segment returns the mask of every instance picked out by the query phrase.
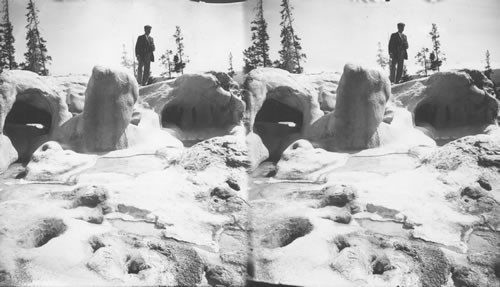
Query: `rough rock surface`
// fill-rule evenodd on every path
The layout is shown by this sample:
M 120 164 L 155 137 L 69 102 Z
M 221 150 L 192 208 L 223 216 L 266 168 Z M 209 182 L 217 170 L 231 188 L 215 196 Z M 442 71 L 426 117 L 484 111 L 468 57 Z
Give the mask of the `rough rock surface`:
M 180 155 L 174 162 L 187 170 L 202 171 L 213 167 L 218 168 L 222 167 L 247 168 L 251 165 L 248 158 L 248 153 L 245 141 L 238 137 L 234 136 L 226 136 L 222 137 L 217 137 L 206 140 L 193 146 Z
M 189 74 L 183 75 L 173 80 L 160 82 L 140 89 L 140 101 L 145 107 L 150 108 L 159 114 L 162 127 L 166 128 L 176 137 L 185 142 L 195 142 L 216 136 L 221 136 L 234 133 L 242 124 L 243 113 L 245 109 L 245 104 L 240 98 L 236 83 L 224 73 L 207 73 L 205 74 Z
M 61 125 L 71 117 L 66 104 L 65 95 L 61 94 L 56 86 L 52 83 L 47 78 L 28 71 L 14 70 L 12 71 L 4 71 L 0 76 L 0 132 L 8 136 L 18 153 L 20 160 L 26 161 L 38 146 L 52 137 Z M 2 149 L 2 153 L 7 152 Z
M 318 100 L 320 105 L 320 109 L 325 112 L 332 112 L 335 108 L 337 88 L 342 74 L 336 73 L 324 73 L 306 74 L 299 74 L 294 77 L 299 81 L 306 83 L 316 89 L 318 93 Z
M 224 90 L 229 91 L 233 94 L 238 96 L 239 98 L 240 96 L 240 87 L 238 83 L 226 73 L 224 72 L 210 71 L 206 74 L 210 74 L 216 77 L 219 83 Z
M 249 195 L 251 207 L 251 220 L 252 228 L 251 279 L 260 282 L 294 285 L 331 285 L 331 281 L 340 286 L 454 286 L 499 286 L 500 282 L 495 272 L 498 265 L 500 239 L 498 235 L 500 207 L 499 202 L 500 181 L 494 157 L 498 149 L 498 138 L 489 134 L 459 139 L 440 148 L 428 146 L 423 154 L 414 149 L 391 146 L 347 154 L 327 152 L 302 139 L 290 146 L 277 164 L 277 173 L 253 173 Z M 292 224 L 288 222 L 309 222 L 311 226 L 304 229 L 305 224 Z M 329 161 L 328 157 L 334 159 L 343 157 L 342 161 Z
M 437 140 L 452 140 L 466 135 L 482 133 L 488 125 L 495 124 L 499 113 L 499 103 L 495 96 L 492 82 L 485 77 L 481 72 L 473 70 L 463 70 L 448 72 L 438 72 L 429 77 L 408 82 L 392 88 L 394 100 L 398 105 L 406 108 L 413 113 L 415 125 L 427 129 L 427 133 Z
M 458 139 L 447 144 L 428 157 L 427 162 L 438 169 L 447 170 L 455 170 L 461 167 L 475 169 L 479 166 L 483 168 L 490 168 L 500 170 L 500 136 L 482 135 L 476 135 L 474 136 L 469 136 Z
M 56 142 L 50 141 L 43 144 L 34 152 L 30 161 L 26 167 L 26 179 L 33 181 L 45 181 L 70 182 L 73 176 L 78 173 L 93 166 L 97 160 L 97 156 L 93 155 L 79 154 L 69 150 L 63 150 L 62 147 Z
M 83 112 L 83 108 L 85 103 L 85 92 L 89 79 L 89 75 L 69 75 L 65 76 L 57 76 L 49 77 L 48 80 L 53 83 L 55 87 L 59 90 L 59 93 L 66 96 L 66 102 L 68 106 L 69 111 L 74 115 L 78 114 Z
M 129 147 L 129 140 L 126 131 L 132 116 L 133 107 L 138 97 L 138 85 L 134 78 L 126 72 L 96 66 L 93 69 L 91 78 L 86 91 L 85 106 L 82 114 L 76 116 L 62 126 L 55 139 L 66 147 L 79 152 L 104 152 Z
M 298 140 L 290 145 L 283 153 L 277 165 L 277 170 L 276 177 L 286 179 L 306 179 L 316 181 L 320 180 L 322 175 L 326 172 L 344 165 L 347 160 L 348 156 L 345 154 L 329 152 L 323 149 L 318 148 L 314 148 L 312 144 L 306 140 Z
M 244 138 L 230 136 L 202 141 L 190 148 L 168 147 L 153 153 L 135 153 L 135 149 L 127 149 L 100 155 L 90 167 L 80 165 L 90 156 L 62 150 L 58 144 L 53 142 L 46 143 L 34 155 L 28 166 L 26 178 L 18 178 L 15 170 L 5 173 L 0 180 L 0 218 L 5 219 L 0 221 L 0 285 L 141 285 L 191 286 L 223 283 L 227 286 L 241 286 L 245 281 L 247 257 L 247 196 L 246 169 L 249 164 Z M 65 184 L 53 181 L 70 177 L 75 179 Z M 52 182 L 42 182 L 42 176 L 52 177 Z M 38 177 L 36 182 L 28 179 L 33 175 Z

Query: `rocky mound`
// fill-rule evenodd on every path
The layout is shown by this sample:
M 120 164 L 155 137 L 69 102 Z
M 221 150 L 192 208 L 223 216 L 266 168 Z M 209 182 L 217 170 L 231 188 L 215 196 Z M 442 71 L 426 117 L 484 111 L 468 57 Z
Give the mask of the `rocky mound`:
M 0 195 L 0 217 L 4 219 L 0 223 L 0 285 L 149 285 L 187 286 L 217 284 L 228 286 L 242 286 L 245 281 L 247 257 L 247 215 L 248 211 L 245 170 L 248 165 L 247 151 L 244 142 L 233 135 L 197 143 L 192 148 L 167 147 L 150 154 L 135 153 L 130 149 L 112 152 L 100 156 L 79 154 L 63 150 L 55 141 L 42 145 L 28 165 L 24 179 L 13 170 L 2 176 Z
M 306 139 L 329 151 L 348 150 L 357 150 L 391 144 L 417 145 L 419 144 L 434 145 L 433 141 L 414 129 L 411 116 L 392 103 L 389 81 L 380 72 L 353 65 L 347 64 L 341 77 L 336 74 L 294 75 L 278 69 L 265 68 L 253 70 L 248 76 L 242 92 L 247 105 L 245 122 L 249 130 L 249 143 L 256 145 L 251 148 L 261 156 L 268 153 L 270 160 L 278 161 L 283 151 L 298 139 Z M 267 151 L 261 145 L 261 141 Z
M 489 168 L 500 168 L 500 137 L 488 135 L 477 135 L 475 136 L 467 136 L 451 142 L 445 145 L 434 153 L 428 157 L 428 163 L 439 169 L 448 170 L 455 170 L 462 167 L 474 169 L 478 167 Z
M 17 151 L 20 161 L 27 161 L 36 148 L 42 143 L 51 138 L 59 127 L 71 117 L 66 104 L 65 95 L 59 93 L 58 88 L 45 78 L 29 71 L 12 70 L 14 71 L 4 71 L 0 76 L 0 133 L 5 134 L 10 140 Z M 1 153 L 8 152 L 8 145 L 4 143 L 5 149 Z
M 387 77 L 381 75 L 379 71 L 366 69 L 361 67 L 350 64 L 346 64 L 338 86 L 336 104 L 334 112 L 326 115 L 317 121 L 313 126 L 309 139 L 316 141 L 320 141 L 325 149 L 332 151 L 337 150 L 357 150 L 365 148 L 375 147 L 380 145 L 379 135 L 377 130 L 384 117 L 386 104 L 391 97 L 390 84 Z
M 294 122 L 298 131 L 305 134 L 313 122 L 323 115 L 319 106 L 318 95 L 315 90 L 311 87 L 298 82 L 291 74 L 284 70 L 272 68 L 259 68 L 253 70 L 248 74 L 243 88 L 248 92 L 243 96 L 247 106 L 245 119 L 245 123 L 250 131 L 253 130 L 256 122 L 270 122 L 274 123 L 285 122 Z M 276 117 L 283 117 L 282 119 Z
M 174 80 L 157 83 L 140 89 L 141 103 L 157 112 L 160 116 L 162 127 L 167 129 L 177 138 L 187 143 L 194 143 L 212 137 L 235 133 L 241 125 L 245 106 L 239 95 L 237 84 L 224 73 L 207 73 L 205 74 L 188 74 L 180 76 Z
M 396 102 L 400 105 L 407 108 L 413 114 L 415 125 L 424 128 L 427 134 L 436 139 L 452 140 L 470 134 L 482 133 L 488 125 L 495 124 L 499 113 L 499 103 L 495 96 L 492 82 L 485 77 L 481 72 L 473 70 L 464 70 L 451 72 L 441 72 L 434 74 L 428 78 L 413 81 L 394 87 L 392 91 Z
M 79 152 L 106 152 L 144 144 L 163 146 L 171 145 L 178 146 L 183 145 L 164 132 L 160 130 L 157 117 L 147 120 L 151 115 L 145 111 L 144 121 L 138 120 L 135 125 L 131 124 L 135 103 L 138 97 L 138 86 L 136 80 L 125 71 L 115 70 L 96 66 L 94 69 L 86 91 L 85 106 L 83 112 L 72 118 L 59 128 L 53 139 L 58 142 L 66 149 L 70 149 Z
M 245 123 L 248 132 L 254 131 L 261 139 L 268 150 L 271 159 L 277 159 L 285 148 L 292 142 L 308 133 L 312 124 L 324 114 L 320 107 L 320 103 L 318 97 L 318 92 L 311 84 L 306 81 L 300 81 L 298 76 L 291 74 L 284 70 L 272 68 L 257 68 L 249 73 L 243 86 L 243 98 L 246 104 L 245 119 Z

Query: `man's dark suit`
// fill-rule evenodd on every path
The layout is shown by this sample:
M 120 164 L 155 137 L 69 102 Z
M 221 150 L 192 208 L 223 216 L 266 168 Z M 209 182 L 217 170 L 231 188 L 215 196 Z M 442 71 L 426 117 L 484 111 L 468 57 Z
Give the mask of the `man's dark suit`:
M 153 52 L 155 51 L 155 47 L 154 42 L 152 37 L 144 34 L 139 36 L 137 40 L 135 50 L 136 56 L 138 60 L 138 82 L 142 85 L 146 85 L 148 81 L 150 72 L 150 63 L 154 61 L 154 56 Z
M 396 32 L 391 35 L 389 43 L 389 48 L 388 48 L 391 59 L 390 68 L 390 80 L 394 83 L 398 83 L 401 79 L 405 59 L 408 59 L 407 48 L 408 50 L 408 43 L 406 35 L 402 33 Z M 397 68 L 396 76 L 395 78 L 395 74 L 396 64 Z

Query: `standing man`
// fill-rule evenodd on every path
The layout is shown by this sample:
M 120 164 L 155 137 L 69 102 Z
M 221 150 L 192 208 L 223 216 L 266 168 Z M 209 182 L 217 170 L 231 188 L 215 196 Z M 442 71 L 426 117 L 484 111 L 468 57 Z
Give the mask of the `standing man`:
M 401 79 L 403 71 L 404 61 L 406 59 L 408 59 L 407 48 L 408 50 L 408 43 L 406 35 L 403 33 L 405 25 L 404 23 L 397 23 L 398 32 L 391 34 L 388 51 L 391 59 L 390 68 L 390 79 L 391 83 L 399 83 Z M 397 71 L 395 70 L 397 65 Z
M 135 48 L 135 52 L 138 62 L 138 76 L 137 80 L 140 85 L 146 85 L 149 79 L 150 73 L 150 63 L 154 61 L 154 56 L 153 52 L 155 51 L 155 47 L 153 39 L 150 35 L 151 30 L 152 26 L 146 25 L 144 28 L 145 34 L 138 37 Z

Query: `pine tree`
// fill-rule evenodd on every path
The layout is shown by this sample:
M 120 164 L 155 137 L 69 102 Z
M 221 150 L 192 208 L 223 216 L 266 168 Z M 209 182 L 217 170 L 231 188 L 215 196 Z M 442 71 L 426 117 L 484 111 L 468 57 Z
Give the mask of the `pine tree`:
M 269 36 L 267 32 L 267 23 L 264 17 L 263 0 L 258 0 L 256 9 L 256 18 L 251 22 L 251 26 L 252 38 L 251 37 L 252 45 L 243 51 L 245 65 L 244 70 L 247 73 L 253 69 L 257 67 L 267 67 L 271 66 L 271 62 L 269 54 L 269 46 L 268 44 Z
M 423 69 L 418 72 L 419 74 L 423 74 L 422 73 L 426 76 L 428 75 L 428 69 L 429 63 L 427 59 L 427 55 L 430 49 L 423 47 L 417 54 L 415 57 L 417 60 L 417 64 L 421 65 Z
M 486 57 L 485 60 L 486 64 L 485 69 L 485 75 L 490 79 L 491 79 L 492 69 L 490 63 L 490 54 L 489 50 L 486 50 L 485 57 Z
M 52 59 L 51 57 L 47 55 L 46 41 L 40 35 L 38 15 L 39 11 L 36 7 L 33 0 L 29 0 L 27 8 L 28 12 L 26 15 L 28 24 L 26 25 L 27 31 L 26 37 L 28 50 L 25 54 L 24 53 L 26 62 L 22 64 L 25 70 L 29 70 L 41 75 L 48 75 L 49 73 L 47 66 Z
M 174 57 L 174 70 L 175 72 L 183 74 L 183 71 L 186 65 L 189 61 L 185 58 L 184 51 L 184 46 L 183 41 L 184 39 L 181 32 L 180 26 L 176 26 L 176 31 L 174 35 L 173 36 L 175 40 L 177 47 L 177 53 Z
M 389 60 L 387 56 L 385 56 L 385 54 L 383 50 L 380 42 L 378 42 L 377 60 L 377 63 L 384 71 L 386 67 L 389 66 Z
M 232 77 L 236 74 L 235 73 L 233 66 L 233 58 L 232 53 L 229 53 L 229 63 L 228 74 L 231 78 Z
M 431 37 L 433 47 L 432 51 L 430 55 L 430 69 L 434 71 L 439 71 L 440 68 L 442 64 L 446 59 L 444 53 L 442 53 L 440 48 L 441 44 L 439 39 L 440 37 L 439 33 L 437 29 L 437 25 L 433 23 L 432 26 L 431 32 L 429 34 Z
M 298 37 L 293 27 L 293 17 L 292 13 L 293 7 L 289 4 L 289 0 L 282 0 L 281 6 L 282 10 L 280 11 L 282 20 L 280 24 L 282 28 L 281 33 L 281 42 L 282 48 L 279 52 L 280 56 L 280 67 L 292 73 L 303 73 L 303 68 L 301 65 L 302 60 L 306 58 L 306 54 L 302 53 L 302 48 L 300 42 L 301 39 Z
M 243 51 L 244 61 L 245 64 L 243 68 L 244 72 L 247 73 L 256 68 L 260 66 L 262 66 L 259 61 L 256 50 L 254 46 L 250 46 L 250 47 L 246 49 Z
M 168 78 L 171 78 L 172 77 L 171 73 L 174 71 L 175 71 L 174 63 L 172 59 L 173 51 L 169 49 L 167 49 L 165 53 L 160 57 L 161 64 L 165 67 L 165 72 L 162 72 L 161 75 L 164 76 L 168 76 Z
M 10 21 L 9 6 L 9 0 L 5 0 L 3 8 L 4 16 L 0 25 L 0 67 L 5 67 L 9 69 L 17 69 L 18 65 L 15 60 L 15 50 L 14 45 L 15 39 L 13 35 L 13 27 Z

